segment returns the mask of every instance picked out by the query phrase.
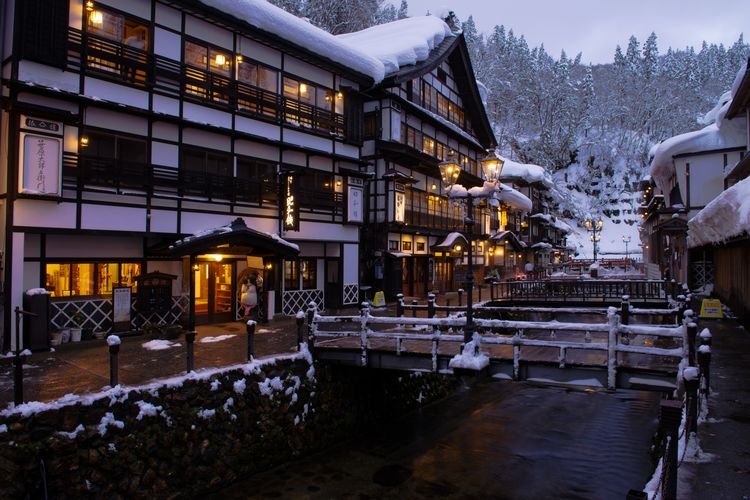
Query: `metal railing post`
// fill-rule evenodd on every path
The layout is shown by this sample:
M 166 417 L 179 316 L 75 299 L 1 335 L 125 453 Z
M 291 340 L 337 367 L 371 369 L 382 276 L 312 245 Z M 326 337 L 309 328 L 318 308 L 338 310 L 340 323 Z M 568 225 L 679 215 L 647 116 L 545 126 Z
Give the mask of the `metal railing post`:
M 187 373 L 194 371 L 194 344 L 196 336 L 196 331 L 189 331 L 185 333 L 186 346 L 187 354 Z

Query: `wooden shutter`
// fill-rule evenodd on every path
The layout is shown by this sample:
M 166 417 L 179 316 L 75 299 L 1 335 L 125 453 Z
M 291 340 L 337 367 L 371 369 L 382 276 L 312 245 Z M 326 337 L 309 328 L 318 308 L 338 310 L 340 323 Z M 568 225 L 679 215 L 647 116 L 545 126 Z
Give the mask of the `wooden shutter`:
M 350 89 L 345 91 L 344 112 L 344 126 L 345 142 L 358 145 L 362 145 L 363 135 L 363 124 L 364 120 L 363 107 L 363 101 L 361 95 L 355 91 Z
M 19 51 L 22 58 L 62 68 L 66 67 L 67 53 L 67 41 L 69 0 L 24 0 L 16 4 L 22 7 L 21 21 L 22 20 Z

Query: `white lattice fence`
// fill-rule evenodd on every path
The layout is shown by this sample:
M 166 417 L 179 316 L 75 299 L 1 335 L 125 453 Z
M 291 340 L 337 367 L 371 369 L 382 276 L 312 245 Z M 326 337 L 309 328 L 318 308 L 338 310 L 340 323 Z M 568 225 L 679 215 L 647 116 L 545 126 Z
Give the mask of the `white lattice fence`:
M 352 284 L 345 284 L 343 291 L 343 305 L 357 304 L 359 301 L 359 286 L 356 282 Z
M 304 290 L 286 291 L 283 293 L 282 304 L 282 314 L 291 316 L 296 314 L 300 310 L 304 310 L 306 311 L 310 302 L 315 302 L 317 305 L 319 310 L 323 310 L 324 306 L 324 294 L 322 290 L 318 289 L 312 290 Z
M 50 302 L 51 325 L 53 329 L 69 328 L 78 326 L 82 328 L 110 332 L 112 325 L 112 298 L 88 298 L 57 301 Z M 135 313 L 132 318 L 131 323 L 132 327 L 138 329 L 147 324 L 172 324 L 179 323 L 183 317 L 187 315 L 189 300 L 187 296 L 173 296 L 170 310 L 163 314 L 154 313 L 146 315 Z M 79 312 L 84 318 L 82 325 L 77 325 L 73 318 Z M 131 304 L 131 311 L 137 311 L 137 299 L 133 296 Z

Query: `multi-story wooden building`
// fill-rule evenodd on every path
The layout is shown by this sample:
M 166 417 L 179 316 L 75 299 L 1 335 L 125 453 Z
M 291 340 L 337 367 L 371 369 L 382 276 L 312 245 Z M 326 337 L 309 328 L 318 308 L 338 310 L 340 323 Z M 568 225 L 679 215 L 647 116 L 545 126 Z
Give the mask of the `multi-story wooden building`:
M 369 92 L 364 107 L 364 136 L 363 157 L 370 162 L 374 178 L 370 185 L 367 230 L 364 234 L 366 276 L 375 288 L 385 290 L 387 296 L 392 297 L 399 293 L 423 297 L 429 290 L 450 291 L 461 287 L 465 277 L 466 238 L 461 234 L 465 229 L 462 208 L 449 201 L 442 185 L 438 164 L 452 154 L 463 169 L 457 183 L 469 187 L 481 185 L 480 161 L 496 143 L 472 70 L 464 37 L 458 33 L 448 33 L 429 51 L 427 58 L 392 69 L 382 82 Z M 487 239 L 499 229 L 499 210 L 485 205 L 475 206 L 474 220 L 476 279 L 483 277 L 492 245 Z M 374 27 L 366 35 L 371 40 L 379 27 Z M 414 17 L 405 22 L 422 22 Z
M 336 38 L 272 6 L 259 17 L 240 8 L 220 10 L 200 1 L 136 0 L 8 0 L 3 2 L 2 127 L 1 174 L 5 306 L 4 347 L 12 337 L 11 309 L 22 304 L 23 290 L 44 286 L 51 294 L 53 327 L 65 327 L 82 312 L 84 327 L 109 329 L 111 322 L 113 288 L 130 288 L 138 312 L 136 277 L 155 270 L 174 276 L 171 307 L 151 321 L 175 321 L 192 309 L 198 322 L 238 318 L 238 283 L 251 273 L 261 277 L 277 312 L 293 314 L 311 300 L 334 307 L 358 302 L 360 225 L 364 220 L 364 167 L 361 159 L 362 103 L 358 90 L 373 86 L 372 61 L 339 43 Z M 480 143 L 455 147 L 474 162 Z M 481 123 L 483 141 L 490 144 L 487 124 Z M 135 315 L 132 326 L 148 319 Z

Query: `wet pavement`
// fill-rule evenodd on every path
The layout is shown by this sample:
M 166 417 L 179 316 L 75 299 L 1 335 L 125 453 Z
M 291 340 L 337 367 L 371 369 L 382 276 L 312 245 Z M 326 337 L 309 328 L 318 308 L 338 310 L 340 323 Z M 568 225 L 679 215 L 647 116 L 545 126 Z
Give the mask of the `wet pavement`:
M 336 448 L 255 476 L 213 495 L 215 499 L 263 498 L 316 499 L 416 499 L 449 498 L 463 499 L 624 498 L 631 488 L 642 488 L 654 468 L 648 453 L 657 424 L 659 394 L 633 391 L 597 392 L 535 386 L 527 383 L 482 382 L 396 421 L 372 429 L 362 429 L 362 435 Z
M 711 394 L 708 400 L 708 419 L 699 426 L 698 435 L 702 451 L 708 454 L 703 461 L 696 462 L 688 458 L 680 468 L 678 498 L 710 499 L 715 500 L 750 498 L 750 383 L 750 334 L 733 319 L 723 320 L 705 320 L 699 322 L 699 329 L 709 328 L 713 337 L 711 368 Z

